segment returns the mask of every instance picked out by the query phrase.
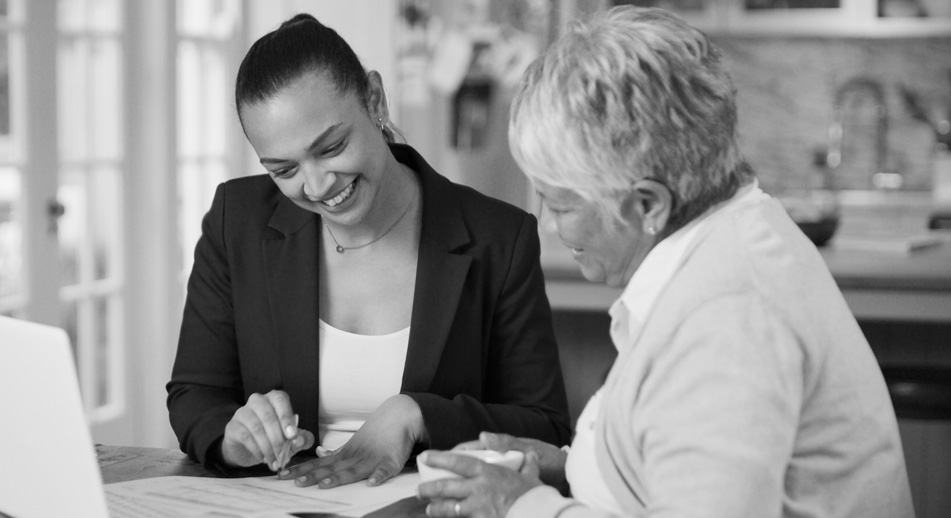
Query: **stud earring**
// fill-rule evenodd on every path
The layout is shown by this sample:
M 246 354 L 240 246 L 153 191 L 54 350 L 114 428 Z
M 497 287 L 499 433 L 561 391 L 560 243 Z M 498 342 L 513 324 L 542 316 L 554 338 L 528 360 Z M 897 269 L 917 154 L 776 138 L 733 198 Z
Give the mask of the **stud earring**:
M 378 118 L 378 121 L 380 125 L 380 131 L 385 134 L 385 124 L 382 118 Z
M 656 230 L 654 226 L 653 225 L 649 225 L 646 230 L 647 234 L 652 236 L 656 235 Z

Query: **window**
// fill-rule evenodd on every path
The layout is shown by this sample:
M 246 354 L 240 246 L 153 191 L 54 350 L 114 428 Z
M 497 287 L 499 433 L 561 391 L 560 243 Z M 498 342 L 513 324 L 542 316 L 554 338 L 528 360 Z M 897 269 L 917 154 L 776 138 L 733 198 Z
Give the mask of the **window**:
M 209 208 L 216 186 L 237 170 L 236 159 L 238 146 L 233 144 L 234 127 L 236 119 L 233 110 L 234 52 L 243 50 L 236 44 L 240 18 L 240 2 L 236 0 L 178 0 L 177 24 L 178 40 L 178 117 L 178 196 L 182 253 L 182 280 L 186 279 L 192 268 L 194 247 L 200 235 L 202 217 Z
M 22 125 L 22 115 L 14 111 L 14 107 L 22 106 L 22 90 L 19 86 L 24 77 L 22 42 L 23 32 L 22 13 L 18 11 L 19 2 L 1 1 L 0 6 L 0 314 L 10 316 L 22 316 L 25 300 L 23 249 L 23 220 L 24 214 L 22 178 L 23 174 Z
M 125 404 L 122 387 L 124 278 L 122 240 L 124 145 L 123 139 L 122 6 L 119 0 L 59 0 L 57 18 L 58 39 L 57 60 L 57 140 L 60 160 L 56 198 L 63 212 L 56 223 L 59 245 L 62 326 L 70 336 L 74 345 L 88 416 L 93 423 L 122 412 Z

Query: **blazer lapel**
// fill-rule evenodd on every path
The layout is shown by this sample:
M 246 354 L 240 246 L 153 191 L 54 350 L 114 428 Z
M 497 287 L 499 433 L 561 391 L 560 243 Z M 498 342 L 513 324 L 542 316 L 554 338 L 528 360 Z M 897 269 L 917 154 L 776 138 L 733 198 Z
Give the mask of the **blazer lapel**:
M 425 161 L 409 147 L 393 145 L 392 150 L 397 159 L 417 171 L 422 184 L 423 200 L 422 226 L 420 238 L 410 336 L 402 381 L 402 390 L 409 392 L 423 392 L 429 389 L 442 355 L 471 264 L 471 256 L 452 252 L 469 242 L 469 236 L 449 181 L 431 169 Z
M 279 203 L 268 225 L 275 230 L 264 238 L 262 244 L 270 314 L 279 362 L 282 389 L 295 395 L 294 408 L 311 408 L 312 412 L 298 412 L 301 417 L 300 428 L 317 431 L 318 383 L 318 321 L 319 315 L 318 256 L 319 228 L 317 216 L 296 206 L 285 197 Z M 312 421 L 304 416 L 312 416 Z

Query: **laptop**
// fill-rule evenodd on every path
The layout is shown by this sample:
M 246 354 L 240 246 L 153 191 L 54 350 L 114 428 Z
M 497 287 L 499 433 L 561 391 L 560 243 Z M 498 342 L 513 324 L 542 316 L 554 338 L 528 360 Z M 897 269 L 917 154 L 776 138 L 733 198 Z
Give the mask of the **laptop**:
M 85 518 L 170 517 L 181 518 L 181 514 L 137 499 L 107 494 L 104 488 L 94 446 L 84 412 L 71 344 L 66 332 L 58 328 L 0 316 L 0 458 L 0 518 L 44 518 L 56 516 L 81 516 Z
M 108 517 L 107 506 L 94 446 L 84 414 L 69 336 L 62 329 L 0 316 L 0 415 L 4 421 L 0 429 L 0 516 L 19 518 L 62 516 Z

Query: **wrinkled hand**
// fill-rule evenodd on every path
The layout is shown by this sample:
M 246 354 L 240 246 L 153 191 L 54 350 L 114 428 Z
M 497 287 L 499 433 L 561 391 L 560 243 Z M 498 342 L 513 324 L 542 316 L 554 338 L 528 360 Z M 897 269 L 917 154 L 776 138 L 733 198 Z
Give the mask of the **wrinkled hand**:
M 471 457 L 443 452 L 427 451 L 419 456 L 418 461 L 432 467 L 444 469 L 457 473 L 462 478 L 445 478 L 420 484 L 417 489 L 419 497 L 431 500 L 425 511 L 429 517 L 452 517 L 467 516 L 493 518 L 503 518 L 517 499 L 531 489 L 542 484 L 539 475 L 538 455 L 533 451 L 527 452 L 519 472 L 502 466 L 492 465 Z
M 481 432 L 478 440 L 462 443 L 452 449 L 457 450 L 492 450 L 502 452 L 513 450 L 525 453 L 533 452 L 537 455 L 539 470 L 539 477 L 546 484 L 558 487 L 566 486 L 567 482 L 565 472 L 567 453 L 556 446 L 534 439 L 514 437 L 510 435 L 487 432 Z
M 221 446 L 221 457 L 225 463 L 232 466 L 243 467 L 264 463 L 273 471 L 278 471 L 277 457 L 286 440 L 291 440 L 291 455 L 314 446 L 314 435 L 309 431 L 297 428 L 289 397 L 284 391 L 274 390 L 264 395 L 253 393 L 245 405 L 237 410 L 225 428 L 225 434 Z
M 413 399 L 404 395 L 396 395 L 386 400 L 365 422 L 349 441 L 331 455 L 299 464 L 278 474 L 279 479 L 295 479 L 295 485 L 302 487 L 318 484 L 320 488 L 330 488 L 368 478 L 367 486 L 376 486 L 399 473 L 408 459 L 416 443 L 428 441 L 420 408 Z

